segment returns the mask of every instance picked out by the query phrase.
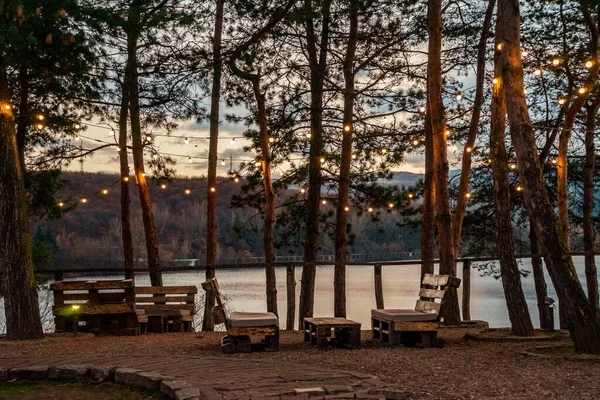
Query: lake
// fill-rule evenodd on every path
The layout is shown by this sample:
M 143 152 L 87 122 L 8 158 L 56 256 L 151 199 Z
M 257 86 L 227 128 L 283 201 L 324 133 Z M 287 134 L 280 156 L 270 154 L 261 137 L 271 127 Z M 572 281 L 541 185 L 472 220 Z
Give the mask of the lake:
M 237 311 L 266 311 L 265 288 L 265 272 L 260 269 L 228 269 L 216 271 L 222 292 L 229 298 L 228 308 Z M 471 319 L 488 321 L 491 327 L 510 327 L 501 281 L 488 276 L 482 276 L 474 268 L 471 275 Z M 347 266 L 347 317 L 362 323 L 364 329 L 370 328 L 370 311 L 375 307 L 373 266 Z M 385 308 L 414 308 L 419 289 L 420 266 L 416 265 L 407 266 L 383 266 L 383 284 Z M 317 267 L 317 276 L 315 288 L 315 316 L 333 316 L 333 266 Z M 202 292 L 201 283 L 204 279 L 204 271 L 199 272 L 167 273 L 163 275 L 164 285 L 196 285 Z M 284 326 L 286 319 L 286 268 L 276 268 L 280 324 Z M 539 326 L 533 277 L 531 273 L 522 282 L 534 326 Z M 573 257 L 581 281 L 585 289 L 584 257 Z M 296 268 L 296 300 L 299 304 L 301 268 Z M 149 285 L 148 276 L 138 275 L 135 282 L 140 285 Z M 549 296 L 557 300 L 554 289 L 548 276 L 546 276 Z M 521 269 L 531 271 L 530 259 L 522 259 Z M 0 310 L 0 320 L 3 319 L 3 306 Z M 600 257 L 596 257 L 596 263 L 600 266 Z M 104 276 L 97 279 L 109 279 L 112 277 Z M 557 310 L 554 321 L 558 321 Z M 94 279 L 90 276 L 81 279 Z M 461 289 L 459 289 L 459 300 L 461 297 Z

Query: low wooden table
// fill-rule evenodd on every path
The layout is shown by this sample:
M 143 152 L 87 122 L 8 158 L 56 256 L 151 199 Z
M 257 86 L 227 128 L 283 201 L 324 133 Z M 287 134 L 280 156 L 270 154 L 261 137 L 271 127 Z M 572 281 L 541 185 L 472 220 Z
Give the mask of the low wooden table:
M 361 324 L 355 321 L 349 320 L 345 318 L 331 317 L 319 317 L 317 318 L 304 318 L 304 341 L 316 346 L 320 349 L 328 348 L 329 346 L 346 347 L 360 347 L 360 330 Z

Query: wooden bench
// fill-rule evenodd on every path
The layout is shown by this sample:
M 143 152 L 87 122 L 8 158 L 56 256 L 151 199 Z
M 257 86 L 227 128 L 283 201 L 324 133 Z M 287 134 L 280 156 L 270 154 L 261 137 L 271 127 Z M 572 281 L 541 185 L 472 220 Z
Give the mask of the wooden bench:
M 440 310 L 446 294 L 449 287 L 458 288 L 460 284 L 460 279 L 446 275 L 425 274 L 421 287 L 419 297 L 414 310 L 406 309 L 372 309 L 372 335 L 373 339 L 389 345 L 403 345 L 409 347 L 413 347 L 417 345 L 428 346 L 440 346 L 444 344 L 436 338 L 440 324 Z M 440 300 L 439 304 L 436 300 Z
M 187 332 L 193 331 L 193 318 L 196 311 L 195 298 L 197 291 L 197 286 L 152 286 L 150 287 L 135 287 L 135 309 L 140 333 Z
M 304 318 L 304 339 L 305 343 L 309 343 L 316 346 L 319 349 L 325 349 L 333 346 L 343 348 L 351 347 L 356 348 L 360 347 L 360 330 L 361 324 L 355 321 L 349 320 L 345 318 L 333 317 L 317 317 L 315 318 Z
M 210 278 L 202 284 L 204 290 L 210 291 L 215 295 L 217 304 L 212 311 L 213 320 L 215 324 L 224 324 L 228 334 L 221 339 L 221 349 L 223 353 L 250 352 L 255 348 L 267 351 L 279 351 L 279 333 L 278 318 L 274 313 L 234 312 L 228 315 L 224 299 L 222 295 L 216 278 Z M 253 346 L 251 340 L 251 336 L 259 336 L 264 338 L 259 345 Z
M 55 282 L 50 285 L 54 298 L 53 314 L 55 318 L 56 332 L 89 332 L 97 334 L 136 334 L 137 330 L 136 322 L 134 289 L 132 280 L 105 280 L 103 281 L 65 281 Z

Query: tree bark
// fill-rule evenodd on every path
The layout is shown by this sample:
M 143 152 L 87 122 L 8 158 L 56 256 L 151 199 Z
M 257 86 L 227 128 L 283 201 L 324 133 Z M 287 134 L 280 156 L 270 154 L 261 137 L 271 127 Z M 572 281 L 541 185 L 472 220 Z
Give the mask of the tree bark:
M 429 34 L 428 49 L 427 86 L 429 105 L 429 112 L 427 116 L 431 121 L 431 129 L 433 133 L 433 149 L 435 192 L 435 205 L 438 236 L 440 267 L 440 273 L 456 276 L 456 266 L 455 261 L 452 225 L 452 218 L 450 208 L 447 148 L 447 143 L 445 135 L 446 127 L 442 97 L 442 70 L 441 59 L 442 37 L 442 0 L 428 0 L 428 30 Z M 445 324 L 455 325 L 460 324 L 460 312 L 456 288 L 449 288 L 444 303 L 441 313 Z
M 271 157 L 269 149 L 269 138 L 268 123 L 265 96 L 260 87 L 260 74 L 253 75 L 252 86 L 257 105 L 262 158 L 262 164 L 263 186 L 265 198 L 265 215 L 263 241 L 265 255 L 266 269 L 266 286 L 267 312 L 273 312 L 278 316 L 276 279 L 274 263 L 276 259 L 274 241 L 275 217 L 275 194 L 273 188 L 271 176 Z
M 354 131 L 353 116 L 355 97 L 354 89 L 355 85 L 354 62 L 358 36 L 358 20 L 359 4 L 358 0 L 349 0 L 349 34 L 346 52 L 343 62 L 343 73 L 345 82 L 341 156 L 338 189 L 338 199 L 336 217 L 334 288 L 334 316 L 346 318 L 346 258 L 348 238 L 347 226 L 348 212 L 350 206 L 349 197 L 351 162 L 352 158 L 352 139 Z
M 295 319 L 296 309 L 296 293 L 295 266 L 288 266 L 286 273 L 287 309 L 286 330 L 294 330 Z
M 545 279 L 543 267 L 543 262 L 537 235 L 535 229 L 533 228 L 534 222 L 530 218 L 530 230 L 529 235 L 532 258 L 531 259 L 535 290 L 536 292 L 537 304 L 541 329 L 554 329 L 552 322 L 551 313 L 545 300 L 548 298 L 547 285 Z
M 209 188 L 216 188 L 217 161 L 218 153 L 219 119 L 219 108 L 221 84 L 222 66 L 222 55 L 221 53 L 224 7 L 225 0 L 216 0 L 216 10 L 213 43 L 213 77 L 211 93 L 211 105 L 209 135 L 208 175 L 207 206 L 207 227 L 206 268 L 205 275 L 207 279 L 211 278 L 215 276 L 215 271 L 213 267 L 217 262 L 218 233 L 217 228 L 217 194 L 216 189 L 213 193 Z M 202 328 L 203 331 L 210 331 L 214 330 L 214 323 L 212 317 L 212 310 L 215 305 L 215 294 L 210 291 L 206 291 L 204 314 Z
M 25 150 L 28 127 L 31 125 L 30 119 L 29 100 L 29 88 L 28 69 L 26 65 L 22 64 L 19 69 L 19 111 L 17 125 L 17 143 L 19 159 L 21 170 L 25 178 L 27 171 L 25 161 Z
M 478 46 L 477 67 L 476 76 L 475 95 L 469 129 L 462 156 L 461 172 L 453 223 L 454 233 L 454 241 L 455 257 L 459 257 L 463 221 L 466 213 L 467 195 L 469 187 L 469 182 L 472 160 L 472 151 L 467 151 L 468 148 L 473 149 L 475 142 L 478 129 L 483 101 L 484 90 L 486 51 L 487 41 L 491 27 L 491 23 L 495 6 L 495 0 L 489 0 L 484 19 L 483 27 Z
M 30 340 L 39 339 L 43 336 L 34 269 L 31 231 L 29 223 L 23 173 L 20 166 L 20 160 L 16 137 L 15 120 L 11 109 L 7 110 L 4 106 L 11 105 L 6 70 L 3 57 L 0 53 L 0 217 L 0 258 L 3 271 L 3 289 L 6 324 L 6 339 L 11 340 Z
M 435 219 L 435 206 L 434 195 L 435 191 L 434 182 L 433 135 L 429 118 L 425 119 L 425 164 L 424 185 L 422 211 L 421 230 L 421 282 L 427 272 L 429 274 L 434 274 L 434 251 Z M 427 101 L 426 111 L 428 116 L 430 114 L 429 101 Z
M 128 57 L 127 61 L 131 76 L 131 82 L 130 103 L 129 107 L 131 127 L 132 145 L 132 153 L 133 157 L 136 181 L 142 213 L 144 228 L 150 281 L 152 286 L 162 286 L 162 276 L 160 267 L 159 246 L 151 198 L 145 172 L 143 158 L 143 149 L 140 114 L 137 56 L 137 45 L 140 7 L 135 1 L 129 9 L 128 21 L 132 27 L 127 33 L 127 43 Z
M 519 267 L 516 261 L 511 212 L 510 189 L 508 177 L 508 157 L 505 145 L 505 135 L 506 103 L 502 86 L 500 82 L 494 85 L 491 107 L 490 154 L 493 175 L 496 218 L 496 249 L 500 265 L 502 283 L 513 334 L 520 336 L 532 336 L 534 331 L 525 297 L 522 288 Z M 502 75 L 499 63 L 499 51 L 496 49 L 494 76 Z M 495 49 L 502 43 L 497 38 Z
M 584 252 L 594 252 L 594 239 L 595 235 L 593 223 L 594 195 L 594 171 L 596 160 L 594 138 L 594 134 L 598 112 L 600 105 L 600 97 L 590 106 L 586 107 L 585 157 L 584 178 L 583 221 L 583 230 Z M 594 254 L 585 254 L 585 271 L 587 286 L 588 297 L 591 306 L 595 313 L 600 316 L 599 298 L 598 289 L 598 274 Z
M 134 279 L 134 275 L 133 271 L 134 265 L 134 256 L 133 241 L 131 227 L 131 221 L 129 181 L 129 167 L 127 145 L 127 128 L 129 100 L 131 85 L 131 71 L 126 70 L 124 76 L 122 90 L 122 95 L 119 119 L 119 146 L 120 174 L 121 178 L 120 185 L 121 222 L 125 277 L 127 279 Z M 131 66 L 128 62 L 126 69 Z
M 316 272 L 316 262 L 319 244 L 319 215 L 321 192 L 321 169 L 320 161 L 323 151 L 323 96 L 324 78 L 326 74 L 328 49 L 329 45 L 329 32 L 331 0 L 322 0 L 321 5 L 322 26 L 320 43 L 317 43 L 317 38 L 315 33 L 311 0 L 304 0 L 304 7 L 307 41 L 307 51 L 309 59 L 310 75 L 310 88 L 311 96 L 310 113 L 311 137 L 309 155 L 309 168 L 308 201 L 305 229 L 304 264 L 302 272 L 299 313 L 300 327 L 304 318 L 313 316 L 314 306 L 314 292 Z
M 571 337 L 577 351 L 600 354 L 600 322 L 593 311 L 580 283 L 565 239 L 558 227 L 558 222 L 547 193 L 537 152 L 534 132 L 529 118 L 524 89 L 520 42 L 520 16 L 518 0 L 499 0 L 497 18 L 496 33 L 503 44 L 500 60 L 502 76 L 498 77 L 504 88 L 510 125 L 510 130 L 519 170 L 523 185 L 523 190 L 526 208 L 542 243 L 544 258 L 559 299 L 568 318 Z

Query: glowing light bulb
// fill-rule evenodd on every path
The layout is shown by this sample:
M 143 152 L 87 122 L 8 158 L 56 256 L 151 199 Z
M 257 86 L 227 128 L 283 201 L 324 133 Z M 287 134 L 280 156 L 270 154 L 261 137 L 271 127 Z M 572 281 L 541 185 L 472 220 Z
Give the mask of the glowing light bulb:
M 6 104 L 2 107 L 7 111 L 11 110 L 12 106 L 10 104 Z
M 38 114 L 36 117 L 39 121 L 43 121 L 45 118 L 46 117 L 42 114 Z
M 372 213 L 373 212 L 373 208 L 371 207 L 369 207 L 368 210 L 369 213 Z
M 153 140 L 152 136 L 148 135 L 147 136 L 146 134 L 145 139 L 147 142 L 152 142 Z
M 88 200 L 86 198 L 82 198 L 84 199 L 81 199 L 81 203 L 85 203 L 83 204 L 87 203 Z
M 587 92 L 587 88 L 583 87 L 581 87 L 578 89 L 578 93 L 581 94 L 585 94 Z
M 223 159 L 221 162 L 221 166 L 225 166 L 226 165 L 226 161 Z
M 520 192 L 521 190 L 522 192 L 522 188 L 519 184 L 517 187 L 516 185 L 516 191 Z
M 498 51 L 501 51 L 503 48 L 503 43 L 498 43 L 496 47 Z
M 527 52 L 529 51 L 523 50 L 522 53 L 522 57 L 527 57 L 529 53 Z
M 184 144 L 187 144 L 185 145 L 189 144 L 189 139 L 186 137 L 184 140 Z
M 344 127 L 344 131 L 346 132 L 350 132 L 351 128 L 351 126 L 349 125 L 345 125 Z
M 322 204 L 325 205 L 327 204 L 327 201 L 326 200 L 322 200 Z
M 128 182 L 129 181 L 129 177 L 125 176 L 127 177 L 123 177 L 123 181 Z
M 418 146 L 420 143 L 421 142 L 417 139 L 415 139 L 412 141 L 412 145 L 414 146 Z
M 552 162 L 551 160 L 552 164 L 557 164 L 557 162 L 558 162 L 556 158 L 554 158 L 553 160 L 552 158 Z
M 462 92 L 461 94 L 460 92 L 456 94 L 456 99 L 457 101 L 461 101 L 463 98 Z
M 493 82 L 494 86 L 495 85 L 499 83 L 499 79 L 498 78 L 494 78 L 492 82 Z
M 38 124 L 37 123 L 36 128 L 41 131 L 42 130 L 44 129 L 44 125 L 42 124 Z
M 192 163 L 193 161 L 191 157 L 188 158 L 188 163 Z
M 386 154 L 388 151 L 386 147 L 382 147 L 384 148 L 381 148 L 381 152 L 382 154 Z
M 310 139 L 311 139 L 312 135 L 309 131 L 306 135 L 307 138 Z
M 186 195 L 188 195 L 192 192 L 188 189 L 186 189 L 185 192 Z
M 421 106 L 419 109 L 420 114 L 421 113 L 425 113 L 426 112 L 426 108 L 425 106 Z
M 411 193 L 409 193 L 408 196 L 409 199 L 411 199 L 415 196 Z
M 558 104 L 560 105 L 564 105 L 566 103 L 566 99 L 564 98 L 559 98 L 558 100 Z
M 108 195 L 108 191 L 109 190 L 106 189 L 102 190 L 102 194 L 106 195 L 107 193 Z
M 528 89 L 526 88 L 524 88 L 523 93 L 526 94 L 528 93 Z
M 470 193 L 466 193 L 466 198 L 468 199 L 472 198 L 472 194 Z
M 552 60 L 552 65 L 557 66 L 560 64 L 561 60 L 558 58 L 556 58 Z
M 542 70 L 538 68 L 539 69 L 534 70 L 534 75 L 538 77 L 542 75 Z
M 347 206 L 345 206 L 344 209 L 346 212 L 349 211 L 350 208 Z
M 474 150 L 473 149 L 472 147 L 468 147 L 464 150 L 468 153 L 470 153 Z
M 510 168 L 511 170 L 515 170 L 517 167 L 517 165 L 515 164 L 510 164 Z
M 585 63 L 585 67 L 589 69 L 590 68 L 594 65 L 594 62 L 590 60 L 589 60 Z
M 275 139 L 274 137 L 270 136 L 268 140 L 269 140 L 269 143 L 274 143 Z
M 161 184 L 161 189 L 166 189 L 166 184 Z
M 388 206 L 390 208 L 394 208 L 394 203 L 389 203 Z
M 300 191 L 301 194 L 305 194 L 306 193 L 306 189 L 305 188 L 301 188 Z
M 141 175 L 142 177 L 146 177 L 146 173 L 145 175 L 144 171 Z
M 60 208 L 64 207 L 64 203 L 63 202 L 59 202 L 58 205 L 58 207 L 62 207 Z
M 153 159 L 157 159 L 158 157 L 158 155 L 157 154 L 153 154 L 152 157 Z
M 73 128 L 77 130 L 81 128 L 81 125 L 76 123 L 76 124 L 73 125 Z
M 256 167 L 260 167 L 262 164 L 262 162 L 260 161 L 256 161 L 255 164 Z
M 326 161 L 325 157 L 321 157 L 320 160 L 321 163 L 324 163 Z
M 445 137 L 447 138 L 450 134 L 450 130 L 448 129 L 447 128 L 444 132 Z
M 239 182 L 239 178 L 237 176 L 234 178 L 234 182 L 238 183 Z
M 351 156 L 351 157 L 353 160 L 357 159 L 357 154 L 355 153 L 354 152 Z

